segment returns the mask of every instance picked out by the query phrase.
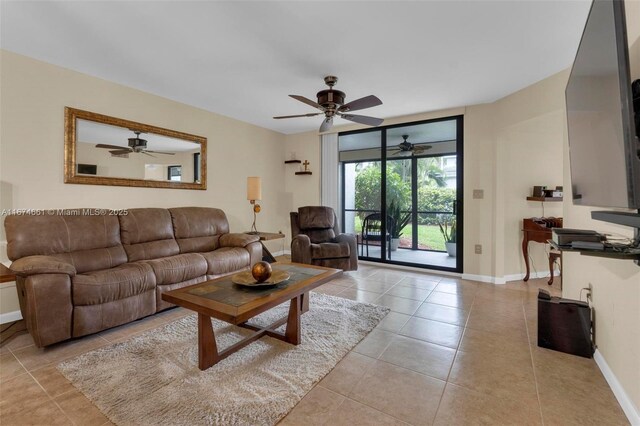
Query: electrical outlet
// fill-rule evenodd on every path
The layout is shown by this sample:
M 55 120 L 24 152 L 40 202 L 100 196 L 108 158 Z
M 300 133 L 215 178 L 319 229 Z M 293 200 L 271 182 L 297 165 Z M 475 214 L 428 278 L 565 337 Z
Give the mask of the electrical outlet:
M 480 244 L 476 244 L 475 247 L 475 254 L 482 254 L 482 245 Z
M 473 192 L 473 199 L 483 199 L 484 197 L 484 191 L 481 189 L 474 189 Z

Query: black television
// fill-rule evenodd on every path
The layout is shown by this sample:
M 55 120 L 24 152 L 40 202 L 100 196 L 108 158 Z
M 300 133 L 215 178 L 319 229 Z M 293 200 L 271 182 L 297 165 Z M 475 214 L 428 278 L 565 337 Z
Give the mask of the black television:
M 574 205 L 620 208 L 640 209 L 640 141 L 634 121 L 633 99 L 624 5 L 623 0 L 595 0 L 592 4 L 565 92 L 566 100 L 570 161 L 570 170 Z

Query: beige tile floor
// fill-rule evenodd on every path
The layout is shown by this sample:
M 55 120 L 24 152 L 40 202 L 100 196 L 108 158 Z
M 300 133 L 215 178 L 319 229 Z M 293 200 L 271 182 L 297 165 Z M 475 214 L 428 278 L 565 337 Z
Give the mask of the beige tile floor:
M 375 425 L 398 424 L 488 424 L 607 425 L 628 424 L 626 418 L 594 361 L 538 348 L 536 342 L 537 287 L 548 288 L 544 279 L 497 286 L 430 274 L 386 269 L 362 264 L 360 269 L 320 287 L 319 292 L 388 306 L 393 311 L 322 380 L 301 401 L 280 424 L 286 425 L 343 424 Z M 0 425 L 40 424 L 45 425 L 67 424 L 86 425 L 110 424 L 106 418 L 54 368 L 62 360 L 130 337 L 188 314 L 184 309 L 174 309 L 137 322 L 43 350 L 37 349 L 28 335 L 22 335 L 0 347 Z

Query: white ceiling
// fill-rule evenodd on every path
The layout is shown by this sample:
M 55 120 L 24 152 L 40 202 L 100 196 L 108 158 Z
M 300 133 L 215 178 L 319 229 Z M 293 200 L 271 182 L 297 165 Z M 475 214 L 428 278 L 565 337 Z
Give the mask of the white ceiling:
M 322 117 L 275 120 L 271 116 L 314 112 L 313 108 L 287 97 L 292 93 L 315 99 L 315 93 L 325 87 L 322 78 L 330 73 L 339 77 L 337 88 L 347 93 L 347 101 L 374 93 L 384 104 L 358 113 L 385 118 L 465 105 L 490 102 L 540 80 L 571 65 L 590 6 L 590 0 L 568 1 L 422 1 L 336 2 L 302 1 L 294 2 L 116 1 L 1 1 L 0 44 L 2 48 L 285 133 L 293 133 L 317 129 Z M 348 123 L 338 118 L 336 124 Z

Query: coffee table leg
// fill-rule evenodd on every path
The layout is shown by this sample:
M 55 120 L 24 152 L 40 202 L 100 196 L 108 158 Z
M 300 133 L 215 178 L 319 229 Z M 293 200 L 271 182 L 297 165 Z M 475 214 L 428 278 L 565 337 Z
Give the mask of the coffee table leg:
M 205 370 L 218 362 L 218 354 L 217 347 L 210 317 L 202 314 L 198 314 L 198 346 L 199 368 L 201 370 Z
M 285 338 L 287 342 L 296 345 L 300 344 L 301 338 L 301 333 L 300 322 L 302 307 L 302 295 L 292 299 L 290 303 L 290 307 L 285 334 Z
M 305 313 L 309 311 L 309 292 L 308 292 L 301 294 L 302 300 L 302 306 L 301 313 Z

